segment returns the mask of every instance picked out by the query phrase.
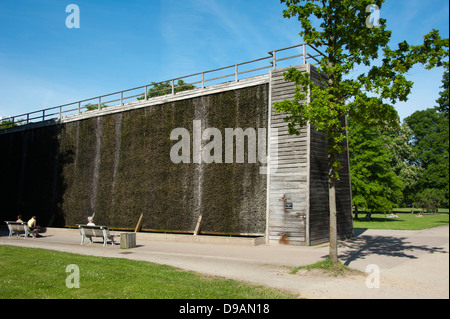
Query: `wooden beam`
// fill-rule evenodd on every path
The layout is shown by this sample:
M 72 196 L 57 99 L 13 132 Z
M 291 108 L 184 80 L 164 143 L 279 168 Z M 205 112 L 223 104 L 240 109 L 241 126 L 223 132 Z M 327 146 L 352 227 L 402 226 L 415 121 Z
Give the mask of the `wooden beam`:
M 137 224 L 134 233 L 135 231 L 135 233 L 140 231 L 142 227 L 143 212 L 140 216 L 140 217 Z
M 197 236 L 199 234 L 200 230 L 200 226 L 202 219 L 202 214 L 201 214 L 198 219 L 198 221 L 194 232 L 194 236 Z

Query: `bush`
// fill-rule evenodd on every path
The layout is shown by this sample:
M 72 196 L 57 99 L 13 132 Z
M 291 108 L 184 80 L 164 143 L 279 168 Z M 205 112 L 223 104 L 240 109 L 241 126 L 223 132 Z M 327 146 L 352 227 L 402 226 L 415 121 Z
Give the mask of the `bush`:
M 426 189 L 419 193 L 415 197 L 414 206 L 422 208 L 430 213 L 437 213 L 439 207 L 443 204 L 445 200 L 445 196 L 442 190 L 436 189 Z

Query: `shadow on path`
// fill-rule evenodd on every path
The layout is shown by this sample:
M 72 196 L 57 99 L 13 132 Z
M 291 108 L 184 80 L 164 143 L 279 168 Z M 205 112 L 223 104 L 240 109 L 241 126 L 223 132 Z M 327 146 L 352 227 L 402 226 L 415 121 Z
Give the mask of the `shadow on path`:
M 417 259 L 419 254 L 422 252 L 433 253 L 448 253 L 441 247 L 434 247 L 426 245 L 411 244 L 411 238 L 390 236 L 376 236 L 362 235 L 365 231 L 360 229 L 359 234 L 355 232 L 356 237 L 347 241 L 339 243 L 340 248 L 344 248 L 339 257 L 347 265 L 358 259 L 364 259 L 366 256 L 373 255 L 396 257 L 412 259 Z

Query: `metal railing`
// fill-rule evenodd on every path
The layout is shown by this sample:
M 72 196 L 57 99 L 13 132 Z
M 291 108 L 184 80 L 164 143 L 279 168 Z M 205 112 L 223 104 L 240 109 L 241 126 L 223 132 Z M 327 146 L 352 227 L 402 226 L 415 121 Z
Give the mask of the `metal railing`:
M 284 64 L 292 59 L 301 58 L 302 64 L 306 64 L 309 59 L 313 60 L 312 66 L 320 63 L 319 57 L 324 57 L 324 54 L 309 44 L 300 44 L 268 52 L 268 56 L 253 60 L 241 63 L 184 76 L 160 82 L 146 85 L 108 94 L 40 110 L 13 116 L 7 117 L 0 119 L 0 130 L 16 126 L 52 120 L 58 120 L 68 116 L 81 114 L 87 111 L 98 110 L 108 107 L 115 107 L 138 103 L 155 97 L 173 95 L 190 90 L 209 87 L 224 83 L 235 82 L 260 75 L 267 74 L 267 69 L 276 69 L 280 67 L 290 66 Z M 314 51 L 313 56 L 307 52 L 308 47 Z M 300 54 L 289 55 L 296 50 L 300 50 Z

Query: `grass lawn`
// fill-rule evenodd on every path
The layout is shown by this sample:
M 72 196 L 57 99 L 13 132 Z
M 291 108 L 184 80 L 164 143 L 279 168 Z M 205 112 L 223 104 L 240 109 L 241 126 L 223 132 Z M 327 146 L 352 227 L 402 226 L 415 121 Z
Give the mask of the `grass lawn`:
M 408 230 L 417 230 L 435 227 L 449 224 L 449 215 L 448 210 L 440 210 L 440 213 L 434 214 L 423 214 L 423 217 L 418 217 L 418 212 L 421 210 L 415 210 L 417 213 L 412 214 L 410 208 L 408 209 L 396 209 L 392 212 L 399 217 L 397 218 L 387 218 L 385 214 L 372 214 L 371 220 L 365 220 L 365 213 L 359 213 L 358 220 L 354 220 L 354 228 L 379 229 Z
M 13 299 L 18 298 L 33 299 L 37 298 L 60 299 L 106 299 L 110 298 L 125 299 L 234 299 L 285 299 L 298 297 L 288 293 L 259 286 L 254 286 L 241 282 L 213 277 L 203 276 L 194 272 L 184 271 L 173 267 L 146 262 L 115 258 L 93 257 L 47 250 L 7 246 L 0 245 L 0 299 Z M 66 266 L 74 264 L 79 267 L 79 278 L 80 288 L 67 288 L 65 279 L 74 272 L 66 272 Z

